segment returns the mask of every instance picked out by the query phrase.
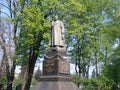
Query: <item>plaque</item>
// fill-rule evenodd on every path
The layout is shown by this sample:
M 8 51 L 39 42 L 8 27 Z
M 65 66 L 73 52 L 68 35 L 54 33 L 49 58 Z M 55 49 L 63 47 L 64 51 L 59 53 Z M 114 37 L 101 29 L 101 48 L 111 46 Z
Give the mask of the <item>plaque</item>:
M 57 74 L 57 62 L 54 60 L 45 60 L 47 61 L 43 61 L 43 68 L 44 66 L 43 71 L 43 75 L 52 75 Z

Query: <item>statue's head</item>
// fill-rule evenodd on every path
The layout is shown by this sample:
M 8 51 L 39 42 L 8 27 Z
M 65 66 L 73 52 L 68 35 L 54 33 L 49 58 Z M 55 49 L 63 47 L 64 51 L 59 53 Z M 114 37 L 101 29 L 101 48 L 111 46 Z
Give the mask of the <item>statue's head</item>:
M 55 22 L 57 19 L 58 21 L 58 16 L 56 14 L 54 17 Z

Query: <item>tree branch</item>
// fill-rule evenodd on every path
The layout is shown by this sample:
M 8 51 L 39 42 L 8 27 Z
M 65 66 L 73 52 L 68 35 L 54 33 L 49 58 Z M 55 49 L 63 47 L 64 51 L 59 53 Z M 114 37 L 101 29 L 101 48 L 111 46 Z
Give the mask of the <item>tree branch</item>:
M 3 6 L 12 12 L 13 14 L 13 10 L 8 7 L 5 5 L 1 3 L 0 4 L 1 5 Z
M 4 14 L 8 17 L 11 18 L 8 14 L 2 11 L 0 11 L 0 12 Z

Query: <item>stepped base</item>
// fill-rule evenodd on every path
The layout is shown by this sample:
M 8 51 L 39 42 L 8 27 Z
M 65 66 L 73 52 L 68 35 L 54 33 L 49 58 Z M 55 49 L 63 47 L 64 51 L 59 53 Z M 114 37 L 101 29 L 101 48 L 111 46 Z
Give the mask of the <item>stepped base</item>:
M 40 78 L 40 82 L 36 84 L 36 86 L 31 90 L 79 90 L 79 89 L 76 85 L 72 80 L 70 77 L 66 76 L 43 76 Z
M 55 82 L 51 82 L 53 81 L 49 82 L 45 81 L 46 82 L 40 82 L 36 84 L 36 86 L 31 90 L 79 90 L 77 86 L 72 82 L 60 82 L 62 81 Z

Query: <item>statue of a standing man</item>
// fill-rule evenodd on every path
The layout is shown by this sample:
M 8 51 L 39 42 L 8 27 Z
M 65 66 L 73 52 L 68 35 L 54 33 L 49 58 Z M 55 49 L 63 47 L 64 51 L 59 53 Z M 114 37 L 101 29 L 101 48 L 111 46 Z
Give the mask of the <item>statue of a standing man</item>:
M 55 47 L 59 46 L 60 47 L 64 47 L 64 25 L 62 21 L 58 20 L 58 16 L 54 16 L 54 19 L 51 24 L 51 29 L 50 42 L 49 43 L 51 47 Z

